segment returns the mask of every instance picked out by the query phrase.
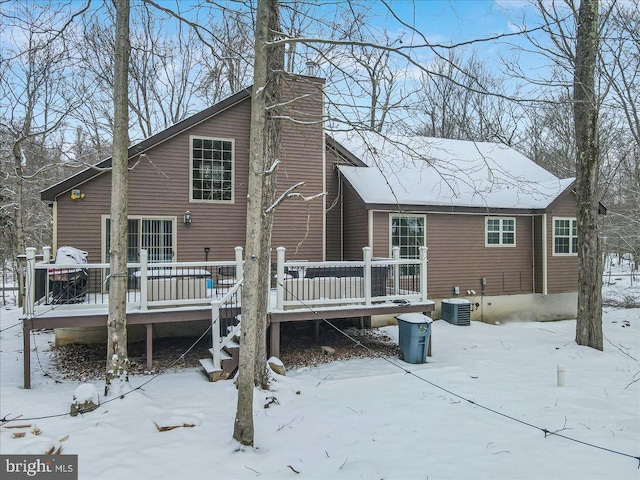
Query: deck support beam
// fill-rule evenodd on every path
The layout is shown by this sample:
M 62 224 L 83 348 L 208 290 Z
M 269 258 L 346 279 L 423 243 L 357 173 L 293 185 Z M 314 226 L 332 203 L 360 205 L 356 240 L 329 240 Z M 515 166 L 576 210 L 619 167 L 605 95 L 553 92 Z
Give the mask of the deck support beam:
M 152 370 L 153 366 L 152 355 L 153 357 L 153 325 L 149 323 L 145 324 L 146 330 L 146 369 L 148 372 Z
M 31 321 L 28 319 L 24 319 L 23 322 L 23 377 L 24 389 L 31 389 L 31 371 L 30 348 L 30 343 Z
M 279 357 L 280 353 L 280 322 L 271 322 L 270 325 L 270 350 L 269 355 L 272 356 Z

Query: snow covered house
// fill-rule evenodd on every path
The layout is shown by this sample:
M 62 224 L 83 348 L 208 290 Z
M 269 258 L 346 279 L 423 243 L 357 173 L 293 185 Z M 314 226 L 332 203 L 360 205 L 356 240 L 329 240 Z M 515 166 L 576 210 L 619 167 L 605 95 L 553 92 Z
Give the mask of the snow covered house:
M 272 245 L 286 247 L 288 260 L 325 261 L 362 260 L 364 246 L 371 246 L 375 258 L 391 258 L 397 245 L 402 258 L 418 258 L 420 246 L 428 247 L 428 294 L 431 299 L 467 298 L 470 302 L 472 319 L 495 321 L 505 318 L 554 319 L 575 316 L 577 284 L 575 198 L 572 179 L 559 179 L 512 149 L 496 144 L 354 132 L 349 133 L 327 132 L 323 127 L 323 79 L 293 75 L 285 84 L 286 115 L 296 120 L 283 122 L 281 163 L 278 174 L 278 193 L 299 182 L 306 182 L 297 192 L 309 197 L 325 191 L 326 196 L 307 202 L 290 198 L 277 208 Z M 149 261 L 175 261 L 233 260 L 235 247 L 244 245 L 249 147 L 250 89 L 246 89 L 129 148 L 129 210 L 130 261 L 136 262 L 141 249 L 148 250 Z M 109 249 L 110 158 L 92 168 L 88 168 L 42 191 L 41 198 L 53 207 L 53 248 L 69 244 L 88 252 L 88 263 L 107 262 Z
M 575 317 L 577 296 L 577 247 L 575 183 L 574 178 L 560 179 L 511 148 L 500 144 L 361 132 L 333 133 L 332 150 L 340 181 L 340 220 L 343 258 L 357 257 L 358 244 L 372 245 L 374 256 L 387 256 L 394 246 L 400 246 L 402 256 L 416 256 L 418 246 L 428 246 L 429 267 L 428 274 L 429 298 L 436 300 L 462 298 L 470 300 L 472 319 L 493 322 L 505 319 L 548 320 Z

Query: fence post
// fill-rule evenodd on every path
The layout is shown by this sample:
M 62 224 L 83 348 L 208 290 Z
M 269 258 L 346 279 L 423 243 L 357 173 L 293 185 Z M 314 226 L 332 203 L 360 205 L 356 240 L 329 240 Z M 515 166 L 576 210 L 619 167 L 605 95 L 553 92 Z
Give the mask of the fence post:
M 276 248 L 277 254 L 277 262 L 276 285 L 276 307 L 279 311 L 284 309 L 284 270 L 285 256 L 286 248 L 282 246 Z
M 419 247 L 421 264 L 420 271 L 420 283 L 421 301 L 424 302 L 428 301 L 427 294 L 427 266 L 428 262 L 427 257 L 428 248 L 424 246 Z
M 368 247 L 363 247 L 364 266 L 363 279 L 364 283 L 364 287 L 365 305 L 371 305 L 371 279 L 372 277 L 371 272 L 372 252 L 372 248 L 367 246 Z
M 400 291 L 400 270 L 401 272 L 400 265 L 396 262 L 393 267 L 394 285 L 394 295 L 398 295 Z M 392 249 L 392 258 L 397 261 L 400 260 L 400 247 L 395 245 Z
M 240 245 L 235 248 L 236 275 L 236 281 L 238 282 L 243 279 L 243 249 Z
M 142 312 L 148 310 L 148 252 L 145 248 L 140 251 L 140 308 Z
M 214 369 L 220 370 L 221 368 L 220 323 L 219 324 L 220 314 L 220 310 L 219 308 L 220 302 L 216 300 L 211 302 L 212 312 L 212 347 L 213 363 Z
M 23 311 L 28 318 L 32 318 L 34 314 L 35 292 L 35 272 L 36 250 L 34 247 L 26 247 L 26 268 L 25 291 L 25 298 Z

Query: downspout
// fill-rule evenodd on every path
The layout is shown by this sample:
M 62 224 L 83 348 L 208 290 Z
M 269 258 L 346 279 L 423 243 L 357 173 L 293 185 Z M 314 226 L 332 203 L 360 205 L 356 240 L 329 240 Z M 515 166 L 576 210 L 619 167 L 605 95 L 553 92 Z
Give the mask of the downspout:
M 536 288 L 536 275 L 535 273 L 536 267 L 535 254 L 536 256 L 535 243 L 536 245 L 535 239 L 536 235 L 535 226 L 535 222 L 536 216 L 532 214 L 531 218 L 532 222 L 531 229 L 532 227 L 532 244 L 531 242 L 532 248 L 532 279 L 533 291 L 535 294 Z
M 543 285 L 542 292 L 545 297 L 548 293 L 548 270 L 547 247 L 547 215 L 545 212 L 542 216 L 542 277 Z
M 326 262 L 326 246 L 327 236 L 326 232 L 327 226 L 327 221 L 326 217 L 327 213 L 327 169 L 326 171 L 327 163 L 327 157 L 326 152 L 327 148 L 326 139 L 326 132 L 324 126 L 324 119 L 321 124 L 322 126 L 322 169 L 323 171 L 322 176 L 323 186 L 322 191 L 326 193 L 323 196 L 323 214 L 322 219 L 323 223 L 322 230 L 322 260 Z M 322 111 L 322 119 L 326 118 L 325 106 L 323 100 Z M 322 86 L 322 97 L 324 100 L 324 86 Z

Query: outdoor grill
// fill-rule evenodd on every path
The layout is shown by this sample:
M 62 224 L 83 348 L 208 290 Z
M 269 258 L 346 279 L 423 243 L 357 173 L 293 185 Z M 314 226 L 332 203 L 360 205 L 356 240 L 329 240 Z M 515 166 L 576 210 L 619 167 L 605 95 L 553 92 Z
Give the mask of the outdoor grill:
M 48 275 L 52 299 L 51 303 L 58 304 L 83 303 L 87 290 L 87 270 L 79 266 L 87 263 L 87 252 L 68 246 L 58 248 L 54 264 L 64 265 L 77 264 L 79 268 L 70 268 L 48 269 Z

